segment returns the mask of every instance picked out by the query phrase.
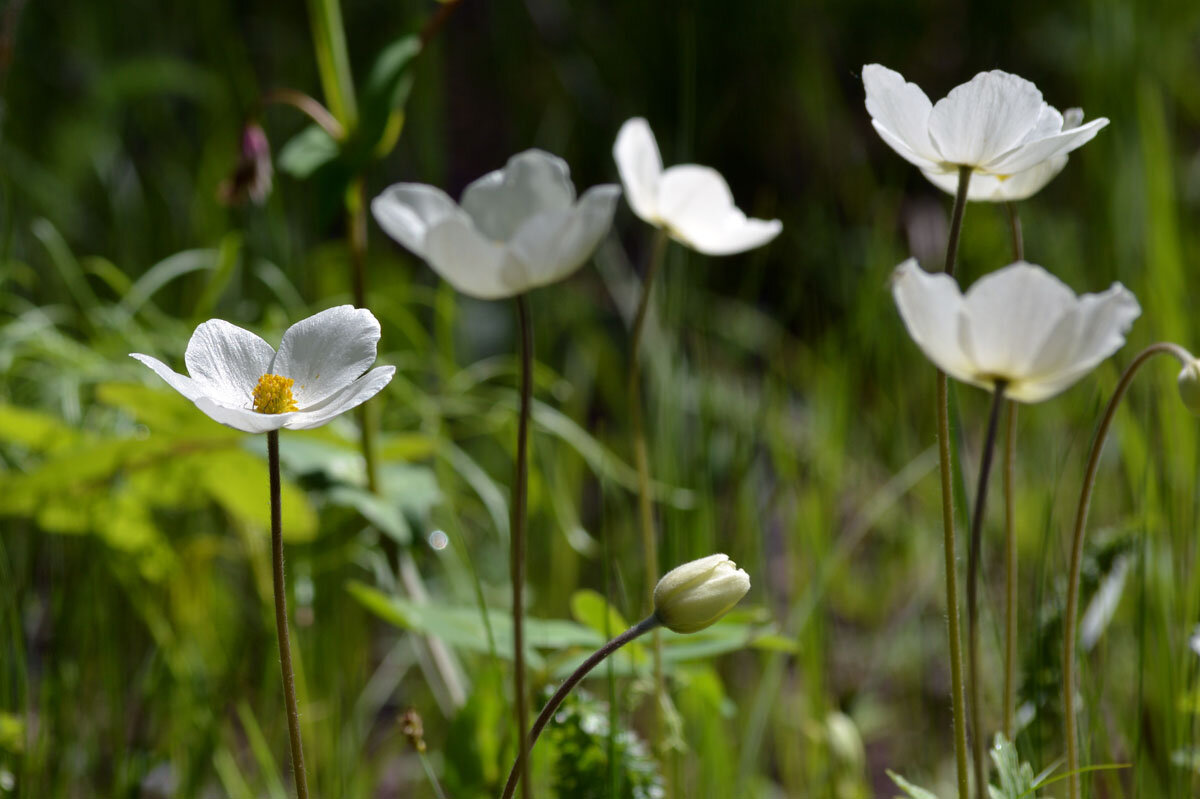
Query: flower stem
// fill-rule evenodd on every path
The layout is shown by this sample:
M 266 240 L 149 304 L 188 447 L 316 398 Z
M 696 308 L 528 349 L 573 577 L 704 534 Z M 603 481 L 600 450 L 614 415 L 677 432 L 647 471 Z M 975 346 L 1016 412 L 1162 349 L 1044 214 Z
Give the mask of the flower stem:
M 1018 613 L 1018 560 L 1015 525 L 1014 481 L 1018 408 L 1016 403 L 1009 401 L 1006 431 L 1004 473 L 1005 531 L 1005 622 L 1003 712 L 1003 733 L 1010 741 L 1015 740 L 1016 669 Z M 1016 202 L 1005 203 L 1009 223 L 1014 261 L 1024 261 L 1024 254 L 1022 229 Z
M 1014 477 L 1018 406 L 1011 400 L 1008 404 L 1004 462 L 1005 546 L 1005 630 L 1004 653 L 1003 726 L 1003 733 L 1008 740 L 1014 740 L 1015 732 L 1014 714 L 1015 708 L 1015 694 L 1017 619 L 1018 595 L 1018 559 L 1015 526 Z
M 579 682 L 603 660 L 626 644 L 648 631 L 659 627 L 658 617 L 652 613 L 651 615 L 604 645 L 580 665 L 563 683 L 543 708 L 530 731 L 526 749 L 532 749 L 541 732 L 570 692 Z M 514 763 L 502 795 L 502 799 L 512 799 L 519 776 L 518 765 Z
M 642 340 L 656 274 L 662 263 L 668 241 L 666 232 L 660 229 L 656 234 L 642 284 L 642 289 L 631 331 L 630 358 L 628 382 L 629 411 L 638 484 L 639 521 L 645 579 L 645 597 L 649 607 L 653 608 L 653 596 L 659 573 L 656 532 L 654 526 L 648 449 L 644 429 L 639 358 Z M 653 660 L 655 695 L 653 722 L 656 742 L 661 739 L 662 718 L 666 695 L 663 675 L 661 637 L 657 630 L 654 635 Z
M 962 653 L 957 588 L 957 565 L 952 486 L 951 446 L 947 379 L 945 373 L 937 370 L 936 398 L 938 431 L 946 580 L 947 620 L 951 676 L 951 697 L 955 743 L 956 769 L 959 799 L 968 799 L 969 791 Z M 961 167 L 946 252 L 945 272 L 953 277 L 960 231 L 966 204 L 967 193 L 971 172 L 969 168 Z
M 526 542 L 527 443 L 532 393 L 533 339 L 527 294 L 520 294 L 516 299 L 520 336 L 520 403 L 516 457 L 511 510 L 510 563 L 512 598 L 514 660 L 514 700 L 516 707 L 518 754 L 514 771 L 519 773 L 523 784 L 523 796 L 527 799 L 533 795 L 529 774 L 528 760 L 530 744 L 525 740 L 528 727 L 528 700 L 525 676 L 523 614 L 523 589 L 525 577 Z
M 984 737 L 982 731 L 982 714 L 979 666 L 978 591 L 982 529 L 990 473 L 993 460 L 1000 410 L 1004 403 L 1005 381 L 997 380 L 994 387 L 994 394 L 986 432 L 970 535 L 968 558 L 967 591 L 968 636 L 969 640 L 968 659 L 972 755 L 977 797 L 987 796 L 986 767 L 984 756 Z
M 267 432 L 270 491 L 273 582 L 276 626 L 288 725 L 289 729 L 293 771 L 298 799 L 307 799 L 308 794 L 289 637 L 287 617 L 281 514 L 281 496 L 278 430 Z
M 1066 771 L 1069 776 L 1069 799 L 1079 799 L 1080 795 L 1078 744 L 1076 726 L 1074 675 L 1074 658 L 1077 621 L 1079 584 L 1087 517 L 1101 453 L 1117 409 L 1136 373 L 1143 364 L 1158 353 L 1171 354 L 1185 366 L 1191 361 L 1191 355 L 1183 348 L 1168 342 L 1157 342 L 1141 351 L 1123 372 L 1102 417 L 1093 440 L 1084 475 L 1073 531 L 1067 599 L 1064 621 L 1063 675 L 1063 701 L 1067 758 Z
M 1010 201 L 1005 203 L 1010 228 L 1010 232 L 1012 243 L 1014 261 L 1020 261 L 1024 260 L 1024 254 L 1022 228 L 1018 210 L 1015 202 Z
M 345 130 L 340 122 L 316 99 L 299 91 L 287 88 L 278 88 L 270 91 L 263 96 L 261 101 L 263 105 L 277 104 L 282 105 L 289 105 L 301 111 L 336 141 L 342 141 L 345 137 Z

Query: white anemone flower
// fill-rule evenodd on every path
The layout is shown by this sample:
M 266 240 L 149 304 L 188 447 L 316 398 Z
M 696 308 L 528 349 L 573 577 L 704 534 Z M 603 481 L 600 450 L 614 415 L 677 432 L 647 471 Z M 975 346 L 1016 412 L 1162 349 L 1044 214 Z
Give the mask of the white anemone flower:
M 642 118 L 633 118 L 623 123 L 614 145 L 614 156 L 630 207 L 639 218 L 654 226 L 665 230 L 672 238 L 690 248 L 706 255 L 729 255 L 757 248 L 774 239 L 782 230 L 781 221 L 749 218 L 735 206 L 730 188 L 721 174 L 713 168 L 692 164 L 676 165 L 664 170 L 656 140 L 646 120 Z
M 1090 141 L 1109 121 L 1102 117 L 1081 125 L 1072 113 L 1066 117 L 1043 100 L 1042 94 L 1031 81 L 1000 70 L 978 73 L 972 80 L 951 90 L 946 97 L 933 104 L 920 88 L 892 70 L 877 64 L 864 65 L 862 76 L 866 95 L 866 106 L 876 130 L 888 145 L 942 188 L 935 175 L 956 176 L 961 166 L 973 169 L 972 183 L 982 175 L 1004 182 L 1030 170 L 1040 170 L 1022 177 L 1018 189 L 1044 185 L 1058 170 L 1053 168 L 1058 158 Z M 972 199 L 990 199 L 997 186 L 986 180 Z M 1023 191 L 1013 190 L 1013 200 Z
M 218 318 L 199 324 L 189 341 L 183 358 L 189 375 L 178 374 L 158 359 L 139 353 L 132 354 L 215 421 L 250 434 L 285 429 L 307 429 L 317 427 L 370 399 L 387 385 L 394 375 L 395 366 L 382 366 L 366 371 L 375 361 L 381 326 L 370 311 L 345 305 L 324 310 L 287 328 L 277 353 L 266 341 L 251 332 Z
M 531 149 L 511 157 L 504 168 L 487 174 L 467 186 L 458 205 L 441 189 L 426 184 L 400 183 L 392 185 L 371 202 L 372 214 L 387 234 L 423 259 L 458 291 L 480 299 L 502 299 L 564 279 L 585 263 L 610 229 L 620 188 L 610 183 L 593 187 L 577 200 L 566 162 L 541 150 Z
M 1002 381 L 1006 397 L 1026 403 L 1039 402 L 1061 393 L 1122 346 L 1126 332 L 1141 310 L 1132 293 L 1118 282 L 1103 293 L 1078 295 L 1040 266 L 1018 261 L 979 279 L 964 295 L 953 278 L 943 273 L 926 273 L 911 257 L 896 268 L 892 280 L 892 293 L 907 330 L 924 354 L 945 373 L 959 380 L 991 390 Z

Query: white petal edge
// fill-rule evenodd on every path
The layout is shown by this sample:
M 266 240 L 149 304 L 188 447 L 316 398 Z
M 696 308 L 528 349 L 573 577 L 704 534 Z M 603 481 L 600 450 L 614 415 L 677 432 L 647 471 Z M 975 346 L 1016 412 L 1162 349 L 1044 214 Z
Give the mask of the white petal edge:
M 638 217 L 653 225 L 659 225 L 657 202 L 658 185 L 663 171 L 661 155 L 651 128 L 644 118 L 636 117 L 628 120 L 623 124 L 614 143 L 613 154 L 629 206 Z
M 569 208 L 575 199 L 575 190 L 570 178 L 569 167 L 562 158 L 538 149 L 530 149 L 512 156 L 503 168 L 487 174 L 468 185 L 461 198 L 461 207 L 473 221 L 476 228 L 485 236 L 496 241 L 508 241 L 527 219 L 541 213 Z
M 509 243 L 510 252 L 523 269 L 509 279 L 515 284 L 519 282 L 531 288 L 552 283 L 566 278 L 585 263 L 610 229 L 617 200 L 621 192 L 617 185 L 606 184 L 590 188 L 575 206 L 569 210 L 544 214 L 526 222 Z
M 1013 174 L 1030 168 L 1059 155 L 1066 154 L 1088 142 L 1110 121 L 1106 118 L 1101 117 L 1081 126 L 1065 130 L 1055 135 L 1026 143 L 1009 152 L 1004 153 L 983 167 L 987 171 L 997 174 Z
M 191 378 L 173 371 L 163 362 L 151 356 L 139 353 L 131 353 L 130 357 L 134 358 L 151 369 L 170 386 L 189 400 L 194 401 L 203 394 L 202 388 Z
M 346 304 L 324 310 L 294 324 L 285 331 L 270 371 L 293 380 L 293 394 L 298 407 L 303 410 L 342 390 L 360 376 L 374 363 L 381 334 L 380 323 L 369 310 Z
M 378 366 L 348 385 L 338 394 L 333 397 L 321 408 L 289 414 L 289 418 L 284 426 L 293 430 L 309 429 L 324 425 L 337 416 L 354 408 L 375 396 L 390 382 L 395 373 L 395 367 L 390 365 Z
M 458 207 L 446 193 L 436 187 L 415 183 L 398 183 L 387 188 L 371 201 L 371 211 L 377 222 L 388 235 L 417 256 L 426 257 L 425 239 L 429 229 L 435 226 L 448 217 L 458 212 Z
M 231 406 L 247 405 L 254 389 L 262 375 L 267 373 L 275 354 L 274 348 L 256 334 L 220 319 L 211 319 L 199 325 L 190 339 L 185 351 L 185 364 L 189 374 L 203 394 Z
M 930 361 L 949 375 L 968 382 L 975 382 L 973 365 L 959 347 L 957 332 L 963 301 L 962 294 L 954 278 L 943 273 L 928 273 L 919 266 L 915 258 L 909 258 L 895 268 L 891 280 L 892 293 L 902 320 L 910 336 Z
M 288 422 L 300 412 L 293 412 L 278 414 L 263 414 L 246 407 L 231 407 L 220 403 L 210 397 L 203 396 L 195 400 L 196 407 L 215 421 L 232 428 L 249 433 L 262 433 L 280 429 L 286 426 Z
M 915 83 L 907 82 L 900 73 L 878 64 L 868 64 L 863 67 L 862 78 L 866 96 L 865 104 L 874 126 L 887 143 L 902 156 L 916 165 L 934 164 L 943 160 L 929 134 L 929 118 L 933 107 L 927 95 Z
M 506 246 L 489 240 L 482 236 L 465 213 L 460 213 L 431 229 L 427 238 L 429 265 L 459 292 L 480 299 L 490 300 L 511 297 L 524 290 L 528 286 L 512 284 L 510 276 L 513 269 L 513 257 Z
M 659 208 L 661 217 L 674 238 L 701 253 L 711 255 L 728 255 L 746 251 L 767 243 L 782 231 L 782 224 L 777 220 L 750 219 L 735 206 L 729 187 L 722 175 L 713 168 L 691 164 L 669 167 L 664 173 L 659 188 Z

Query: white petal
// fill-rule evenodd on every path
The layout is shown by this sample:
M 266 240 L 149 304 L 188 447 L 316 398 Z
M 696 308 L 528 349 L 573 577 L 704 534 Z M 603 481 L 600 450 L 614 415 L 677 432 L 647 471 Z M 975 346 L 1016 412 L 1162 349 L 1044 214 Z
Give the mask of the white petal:
M 866 107 L 876 129 L 890 146 L 909 161 L 919 166 L 925 166 L 944 160 L 929 135 L 929 120 L 932 106 L 928 97 L 916 84 L 906 81 L 899 73 L 878 64 L 868 64 L 863 67 L 862 76 L 866 97 Z
M 173 388 L 189 400 L 194 401 L 204 393 L 192 378 L 175 372 L 162 362 L 150 356 L 138 353 L 134 353 L 129 355 L 150 368 Z
M 586 262 L 610 228 L 617 199 L 620 193 L 619 187 L 610 184 L 594 187 L 585 193 L 577 205 L 569 209 L 541 214 L 527 221 L 518 231 L 509 244 L 510 251 L 524 268 L 518 280 L 529 288 L 548 284 L 565 278 Z
M 249 408 L 228 406 L 220 403 L 210 397 L 204 396 L 194 401 L 197 408 L 214 420 L 229 427 L 248 433 L 261 433 L 279 429 L 285 426 L 288 421 L 297 416 L 299 412 L 293 412 L 278 414 L 267 414 L 259 413 Z
M 985 165 L 986 170 L 999 174 L 1010 174 L 1024 170 L 1044 161 L 1068 153 L 1091 140 L 1109 121 L 1105 118 L 1099 118 L 1084 125 L 1063 131 L 1058 134 L 1024 144 Z
M 972 362 L 977 373 L 989 378 L 1001 378 L 1015 382 L 1031 373 L 1034 362 L 1048 337 L 1058 324 L 1075 307 L 1076 297 L 1070 288 L 1041 267 L 1023 262 L 1017 262 L 987 275 L 974 283 L 964 296 L 963 319 L 960 325 L 960 345 Z
M 502 170 L 492 172 L 471 183 L 463 193 L 461 205 L 484 236 L 499 241 L 508 241 L 525 221 L 536 214 L 569 208 L 575 198 L 574 187 L 570 180 L 568 166 L 561 158 L 537 149 L 531 149 L 513 156 Z
M 1041 93 L 1034 84 L 1018 76 L 997 70 L 977 74 L 972 80 L 951 90 L 947 96 L 934 105 L 929 118 L 930 135 L 944 159 L 953 164 L 976 166 L 986 164 L 1020 144 L 1036 125 L 1045 105 Z
M 1076 310 L 1078 320 L 1074 337 L 1070 340 L 1071 348 L 1056 359 L 1040 358 L 1034 375 L 1022 387 L 1022 395 L 1014 398 L 1027 402 L 1034 402 L 1051 397 L 1071 386 L 1124 345 L 1126 332 L 1140 313 L 1140 307 L 1134 295 L 1119 282 L 1102 294 L 1085 294 L 1079 298 Z
M 185 363 L 189 373 L 203 394 L 231 406 L 249 406 L 253 389 L 262 375 L 268 372 L 275 353 L 272 347 L 257 335 L 222 320 L 214 319 L 198 325 L 185 350 Z
M 941 160 L 932 160 L 918 155 L 907 147 L 902 141 L 881 124 L 873 120 L 872 125 L 884 140 L 892 149 L 911 163 L 923 170 L 940 171 L 949 174 L 957 174 L 957 168 Z
M 708 167 L 688 164 L 671 167 L 664 172 L 659 189 L 659 211 L 661 218 L 676 239 L 702 253 L 713 255 L 723 255 L 741 252 L 763 245 L 778 235 L 783 227 L 778 220 L 749 219 L 734 204 L 728 184 L 717 171 Z
M 425 240 L 428 230 L 458 211 L 453 200 L 441 190 L 429 185 L 413 183 L 398 183 L 389 187 L 372 201 L 371 210 L 380 227 L 390 236 L 406 248 L 420 257 L 425 257 Z
M 1060 155 L 1007 178 L 985 173 L 973 173 L 968 189 L 968 200 L 974 202 L 1013 202 L 1027 199 L 1037 193 L 1065 167 L 1069 158 L 1065 155 Z M 933 184 L 952 196 L 956 194 L 958 173 L 936 173 L 922 170 L 922 174 Z
M 481 236 L 465 213 L 461 213 L 432 228 L 427 238 L 428 264 L 457 290 L 467 295 L 481 299 L 498 299 L 513 296 L 528 287 L 519 283 L 525 272 L 505 245 L 491 241 Z
M 309 429 L 325 424 L 337 416 L 356 407 L 376 395 L 390 382 L 395 372 L 395 366 L 388 365 L 375 368 L 344 388 L 337 394 L 329 398 L 319 407 L 285 415 L 290 417 L 285 425 L 288 429 Z
M 891 284 L 893 296 L 902 319 L 912 339 L 930 360 L 944 372 L 961 380 L 975 381 L 973 365 L 959 347 L 957 330 L 964 300 L 954 277 L 941 273 L 932 274 L 924 271 L 914 258 L 910 258 L 898 266 L 893 273 Z
M 629 205 L 636 215 L 645 221 L 655 225 L 659 225 L 657 203 L 658 184 L 663 170 L 661 156 L 653 132 L 645 119 L 639 117 L 627 120 L 622 126 L 614 143 L 613 154 Z
M 380 333 L 380 324 L 370 311 L 343 305 L 327 309 L 294 324 L 285 332 L 270 371 L 293 380 L 293 395 L 300 409 L 304 410 L 342 390 L 367 370 L 375 360 Z

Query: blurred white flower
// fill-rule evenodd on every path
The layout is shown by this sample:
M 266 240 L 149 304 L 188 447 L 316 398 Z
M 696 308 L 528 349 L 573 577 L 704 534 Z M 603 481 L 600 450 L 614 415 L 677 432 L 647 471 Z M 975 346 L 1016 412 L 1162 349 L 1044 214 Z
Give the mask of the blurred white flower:
M 655 614 L 662 625 L 678 633 L 692 633 L 708 627 L 728 612 L 743 598 L 750 588 L 750 577 L 725 554 L 714 554 L 676 567 L 661 578 L 654 591 Z
M 677 165 L 664 170 L 656 140 L 646 120 L 634 117 L 624 123 L 616 139 L 613 153 L 629 204 L 636 215 L 651 225 L 664 229 L 673 238 L 686 246 L 707 255 L 725 255 L 743 252 L 766 244 L 782 231 L 781 221 L 749 218 L 735 206 L 730 189 L 722 175 L 712 168 L 691 164 Z
M 1066 285 L 1038 265 L 1016 262 L 978 280 L 964 295 L 955 280 L 944 273 L 928 274 L 911 258 L 898 266 L 892 277 L 893 296 L 909 334 L 930 360 L 951 377 L 991 390 L 1003 380 L 1007 397 L 1027 403 L 1042 401 L 1065 390 L 1124 344 L 1124 334 L 1141 312 L 1133 293 L 1117 282 L 1105 293 L 1077 296 Z
M 215 421 L 245 432 L 260 433 L 282 428 L 305 429 L 319 426 L 373 397 L 391 380 L 396 367 L 381 366 L 366 372 L 375 360 L 381 326 L 370 311 L 345 305 L 324 310 L 287 328 L 277 351 L 255 334 L 217 318 L 198 325 L 187 346 L 184 358 L 189 377 L 178 373 L 151 356 L 136 353 L 130 355 L 146 365 Z
M 394 184 L 372 201 L 371 208 L 378 223 L 390 236 L 424 260 L 459 292 L 482 299 L 501 299 L 566 278 L 588 259 L 610 228 L 620 187 L 608 183 L 591 188 L 577 201 L 567 165 L 562 159 L 534 148 L 513 156 L 505 167 L 477 179 L 464 190 L 460 207 L 443 191 L 430 185 L 411 183 Z
M 972 167 L 972 185 L 983 175 L 996 180 L 984 180 L 977 193 L 971 186 L 970 199 L 995 200 L 998 184 L 1021 177 L 1019 182 L 1006 190 L 1003 199 L 1021 199 L 1037 191 L 1064 166 L 1066 154 L 1091 140 L 1109 121 L 1103 117 L 1081 125 L 1082 116 L 1069 111 L 1066 117 L 1046 102 L 1034 84 L 1018 76 L 998 70 L 978 73 L 972 80 L 953 89 L 934 105 L 920 88 L 896 72 L 877 64 L 868 64 L 862 70 L 867 109 L 877 132 L 897 153 L 921 169 L 939 188 L 956 187 L 959 166 Z M 934 178 L 938 175 L 947 175 L 949 183 Z

